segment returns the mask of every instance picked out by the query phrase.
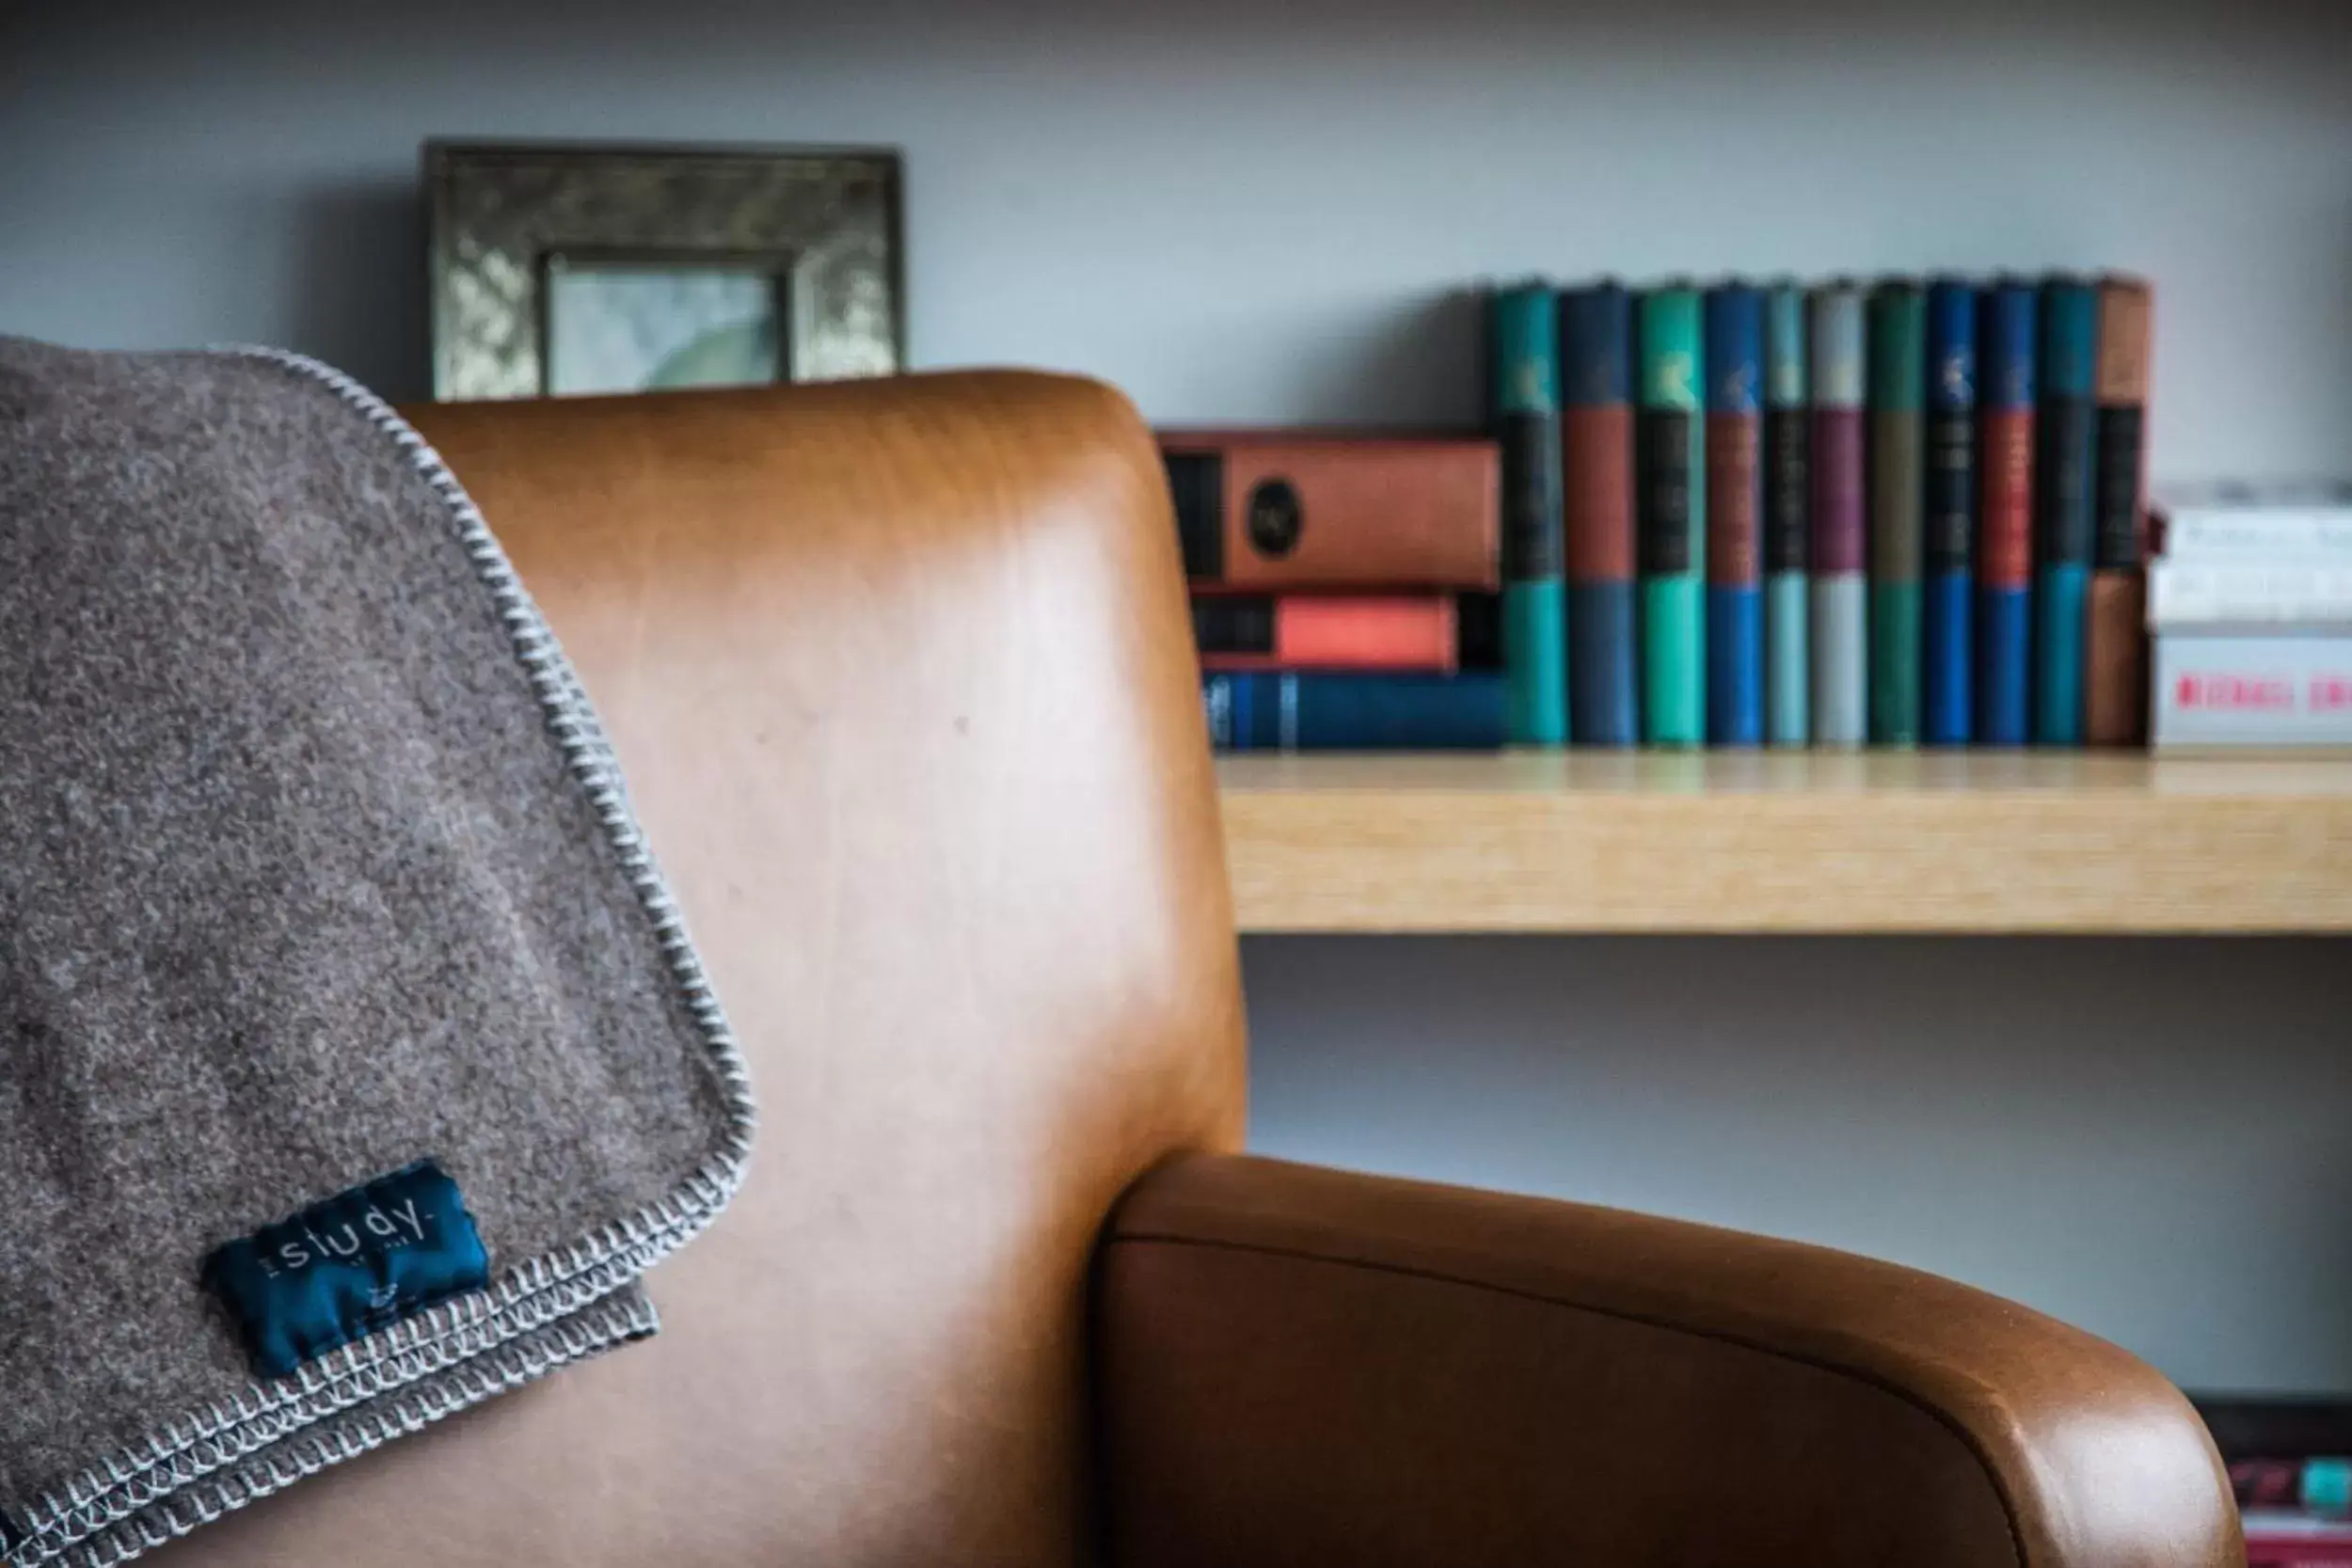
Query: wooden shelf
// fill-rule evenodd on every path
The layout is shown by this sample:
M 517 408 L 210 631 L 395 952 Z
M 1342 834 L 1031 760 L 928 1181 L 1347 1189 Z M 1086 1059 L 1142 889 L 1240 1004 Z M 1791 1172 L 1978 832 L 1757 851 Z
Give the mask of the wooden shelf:
M 1851 932 L 2268 933 L 2352 931 L 2352 758 L 2166 758 L 2017 753 L 1526 753 L 1493 755 L 1232 756 L 1220 760 L 1225 824 L 1239 926 L 1251 932 Z

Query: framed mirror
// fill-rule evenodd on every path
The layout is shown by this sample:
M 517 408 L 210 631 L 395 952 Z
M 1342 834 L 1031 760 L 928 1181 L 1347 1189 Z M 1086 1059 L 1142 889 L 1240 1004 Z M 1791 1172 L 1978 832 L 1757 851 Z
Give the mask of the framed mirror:
M 827 380 L 895 373 L 904 364 L 899 156 L 882 150 L 640 148 L 435 143 L 425 147 L 435 396 L 441 400 L 624 393 L 665 388 Z

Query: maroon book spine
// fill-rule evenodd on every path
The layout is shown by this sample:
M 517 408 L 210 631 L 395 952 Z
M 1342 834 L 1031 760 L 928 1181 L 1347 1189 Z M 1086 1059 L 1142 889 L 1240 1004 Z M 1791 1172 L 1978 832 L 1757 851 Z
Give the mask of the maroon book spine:
M 1816 407 L 1812 420 L 1813 493 L 1812 565 L 1818 575 L 1860 574 L 1866 570 L 1865 448 L 1867 417 L 1861 408 Z

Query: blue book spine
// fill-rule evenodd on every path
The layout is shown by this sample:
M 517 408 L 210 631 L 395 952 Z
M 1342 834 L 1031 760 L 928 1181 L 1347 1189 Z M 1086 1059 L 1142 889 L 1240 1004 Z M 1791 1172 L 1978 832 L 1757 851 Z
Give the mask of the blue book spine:
M 1202 701 L 1213 745 L 1220 751 L 1415 750 L 1495 750 L 1507 743 L 1510 713 L 1508 676 L 1498 673 L 1308 673 L 1282 672 L 1216 673 L 1201 675 Z
M 1565 292 L 1560 299 L 1565 541 L 1568 606 L 1570 735 L 1578 745 L 1629 748 L 1640 739 L 1634 564 L 1632 387 L 1634 344 L 1631 297 L 1620 284 L 1605 282 Z
M 1764 678 L 1766 738 L 1774 747 L 1804 747 L 1810 739 L 1807 575 L 1810 525 L 1809 426 L 1805 302 L 1802 289 L 1784 285 L 1770 290 L 1765 308 L 1764 523 Z
M 1927 299 L 1927 392 L 1922 739 L 1930 746 L 1966 746 L 1973 735 L 1973 649 L 1974 544 L 1977 529 L 1976 446 L 1977 292 L 1971 284 L 1945 278 L 1931 285 Z
M 2035 521 L 2036 576 L 2034 739 L 2044 746 L 2077 746 L 2082 743 L 2089 582 L 2095 532 L 2096 395 L 2098 296 L 2095 283 L 2063 278 L 2049 281 L 2043 288 Z
M 1977 584 L 1977 743 L 2010 747 L 2026 745 L 2030 734 L 2032 548 L 2039 301 L 2032 285 L 2006 280 L 1989 289 L 1979 305 L 1978 398 L 1979 507 L 1975 569 Z
M 1705 341 L 1701 356 L 1707 374 L 1706 483 L 1707 505 L 1707 734 L 1710 745 L 1750 748 L 1762 743 L 1764 716 L 1761 528 L 1764 506 L 1761 425 L 1764 320 L 1763 294 L 1752 286 L 1730 284 L 1708 291 L 1704 303 Z
M 1557 362 L 1557 315 L 1554 291 L 1546 283 L 1533 282 L 1499 291 L 1489 298 L 1491 402 L 1502 465 L 1502 622 L 1504 662 L 1510 700 L 1510 738 L 1516 744 L 1549 747 L 1563 744 L 1567 734 L 1567 657 L 1562 531 L 1562 493 Z

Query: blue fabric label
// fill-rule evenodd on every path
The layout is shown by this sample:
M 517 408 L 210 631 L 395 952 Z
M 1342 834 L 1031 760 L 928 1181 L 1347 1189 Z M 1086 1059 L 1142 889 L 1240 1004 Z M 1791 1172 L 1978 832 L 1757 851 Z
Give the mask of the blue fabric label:
M 230 1310 L 257 1371 L 266 1377 L 284 1377 L 313 1358 L 453 1296 L 487 1286 L 487 1256 L 455 1182 L 428 1159 L 315 1204 L 290 1218 L 215 1249 L 202 1266 L 204 1282 Z

